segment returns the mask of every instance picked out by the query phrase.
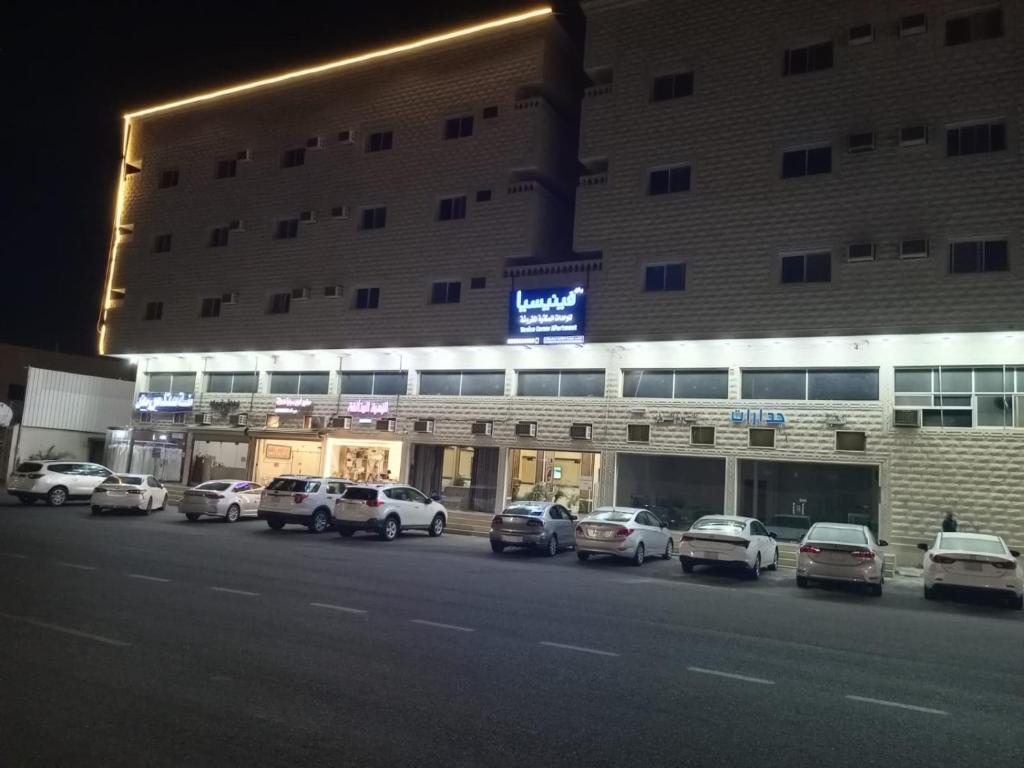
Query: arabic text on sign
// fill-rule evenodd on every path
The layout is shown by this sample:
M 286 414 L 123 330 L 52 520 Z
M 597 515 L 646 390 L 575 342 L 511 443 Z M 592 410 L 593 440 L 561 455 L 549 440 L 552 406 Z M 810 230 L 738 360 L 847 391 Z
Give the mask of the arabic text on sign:
M 348 403 L 348 412 L 351 414 L 385 415 L 389 413 L 389 401 L 378 401 L 358 400 Z
M 312 401 L 306 398 L 279 397 L 275 399 L 275 413 L 288 414 L 298 413 L 301 409 L 309 409 L 312 405 Z
M 753 426 L 764 424 L 774 426 L 784 425 L 786 422 L 783 412 L 767 411 L 763 409 L 733 409 L 730 413 L 730 418 L 733 423 L 738 424 L 747 424 Z
M 189 393 L 165 393 L 148 392 L 139 394 L 135 404 L 135 409 L 141 411 L 155 412 L 162 411 L 184 411 L 191 410 L 194 405 L 194 396 Z

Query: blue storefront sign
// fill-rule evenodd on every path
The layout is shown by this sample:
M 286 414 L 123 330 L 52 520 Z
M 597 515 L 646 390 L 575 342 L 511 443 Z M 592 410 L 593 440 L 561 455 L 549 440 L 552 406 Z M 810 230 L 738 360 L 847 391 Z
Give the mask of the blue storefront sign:
M 730 413 L 730 419 L 735 424 L 745 424 L 753 426 L 767 425 L 770 426 L 782 426 L 786 424 L 785 413 L 778 411 L 766 411 L 763 409 L 747 409 L 733 409 Z
M 541 345 L 568 344 L 583 344 L 585 336 L 585 292 L 583 287 L 568 287 L 568 288 L 516 290 L 510 295 L 508 344 Z

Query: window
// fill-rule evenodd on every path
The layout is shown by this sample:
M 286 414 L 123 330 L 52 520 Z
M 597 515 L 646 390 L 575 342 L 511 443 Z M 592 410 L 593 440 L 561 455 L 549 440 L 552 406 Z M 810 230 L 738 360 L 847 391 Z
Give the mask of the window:
M 253 372 L 238 373 L 209 373 L 207 379 L 207 391 L 217 393 L 257 393 L 258 375 Z
M 295 219 L 279 220 L 276 225 L 274 239 L 292 239 L 297 238 L 299 220 Z
M 653 79 L 651 99 L 654 103 L 693 95 L 694 79 L 693 72 L 659 75 Z
M 725 399 L 728 395 L 728 370 L 724 369 L 667 370 L 651 369 L 628 369 L 623 371 L 623 397 L 693 399 Z
M 831 253 L 827 252 L 798 254 L 784 255 L 781 260 L 781 283 L 791 283 L 831 282 Z
M 476 202 L 487 202 L 491 201 L 492 197 L 492 192 L 489 188 L 485 190 L 478 190 L 475 196 Z
M 187 372 L 189 373 L 149 373 L 149 391 L 165 393 L 169 392 L 178 393 L 192 393 L 195 389 L 195 373 Z
M 689 166 L 684 165 L 654 170 L 649 173 L 648 190 L 650 196 L 689 191 L 691 180 L 691 170 Z
M 347 219 L 349 216 L 349 210 L 348 206 L 341 205 L 339 206 L 335 206 L 331 208 L 331 217 L 335 219 Z
M 432 304 L 447 304 L 460 302 L 461 286 L 461 282 L 436 282 L 432 284 L 431 301 Z
M 222 299 L 219 297 L 202 298 L 200 316 L 204 318 L 219 317 L 221 313 L 221 309 Z
M 446 120 L 444 138 L 447 140 L 457 139 L 472 136 L 473 132 L 473 125 L 474 117 L 472 115 L 468 116 L 451 118 Z
M 172 418 L 172 423 L 178 425 L 184 425 L 186 422 L 186 418 L 187 414 L 183 412 L 179 412 L 177 413 L 173 413 Z
M 505 396 L 505 371 L 425 371 L 420 374 L 419 395 L 456 396 L 487 396 L 496 397 Z
M 381 396 L 402 395 L 406 394 L 408 390 L 408 371 L 372 371 L 352 372 L 342 371 L 340 377 L 341 393 L 347 395 L 377 395 Z
M 646 443 L 650 443 L 650 425 L 646 424 L 629 424 L 627 427 L 627 442 Z
M 270 295 L 268 314 L 284 314 L 290 312 L 291 292 L 282 292 Z
M 905 239 L 900 242 L 900 259 L 927 258 L 929 251 L 929 245 L 927 239 Z
M 306 150 L 304 147 L 300 147 L 287 150 L 282 154 L 281 167 L 287 168 L 300 166 L 304 165 Z
M 439 204 L 438 219 L 442 221 L 458 219 L 464 219 L 466 216 L 466 205 L 467 199 L 465 195 L 441 199 Z
M 1005 271 L 1009 270 L 1007 239 L 980 241 L 958 241 L 949 244 L 949 273 L 965 273 L 978 272 Z
M 749 431 L 748 443 L 749 447 L 771 448 L 775 448 L 775 438 L 776 430 L 764 428 L 750 428 Z
M 797 75 L 820 70 L 829 69 L 833 67 L 833 41 L 828 41 L 804 47 L 788 49 L 784 52 L 784 59 L 783 76 Z
M 850 243 L 847 247 L 847 261 L 852 262 L 874 261 L 875 257 L 875 248 L 873 243 L 869 242 L 858 242 L 856 243 Z
M 741 396 L 745 399 L 836 401 L 877 401 L 879 397 L 878 369 L 765 369 L 761 370 L 746 370 L 742 371 Z
M 945 44 L 949 46 L 958 45 L 980 40 L 998 38 L 1003 35 L 1003 17 L 1001 8 L 995 7 L 975 11 L 966 15 L 947 19 L 945 30 Z
M 12 383 L 8 385 L 7 394 L 7 400 L 10 402 L 16 401 L 23 402 L 25 399 L 26 389 L 26 385 Z M 35 471 L 33 470 L 22 469 L 20 466 L 18 471 Z
M 1024 404 L 1024 367 L 995 366 L 974 368 L 953 368 L 895 369 L 895 406 L 900 407 L 922 407 L 922 425 L 926 427 L 1024 427 L 1024 419 L 1019 411 Z
M 787 151 L 783 153 L 782 166 L 782 178 L 792 178 L 831 173 L 831 146 L 820 146 L 818 147 L 806 148 Z
M 683 291 L 685 287 L 685 264 L 677 263 L 676 264 L 654 265 L 645 268 L 645 285 L 644 290 L 649 292 L 658 291 Z
M 924 34 L 927 30 L 927 18 L 925 13 L 918 13 L 904 16 L 899 19 L 899 35 L 902 37 Z
M 311 372 L 281 373 L 275 372 L 271 374 L 270 394 L 328 394 L 329 373 L 324 372 Z
M 360 229 L 366 230 L 383 229 L 386 225 L 386 215 L 387 211 L 386 207 L 371 207 L 362 209 L 360 220 Z
M 172 238 L 172 234 L 162 234 L 157 236 L 154 242 L 154 252 L 159 253 L 171 252 Z
M 709 445 L 713 446 L 715 443 L 715 427 L 711 426 L 691 426 L 691 436 L 690 441 L 692 445 Z
M 490 106 L 483 109 L 482 115 L 484 119 L 493 119 L 498 117 L 499 111 L 498 106 Z
M 852 46 L 861 45 L 873 42 L 874 38 L 874 32 L 873 25 L 868 23 L 851 26 L 848 31 L 848 45 Z
M 470 290 L 478 290 L 486 288 L 486 277 L 472 277 L 470 283 Z
M 603 397 L 605 393 L 605 370 L 565 370 L 561 371 L 518 371 L 518 396 L 570 397 Z
M 947 128 L 947 157 L 961 156 L 1006 150 L 1006 124 L 1002 121 L 988 123 L 983 123 Z
M 218 179 L 235 177 L 237 172 L 237 159 L 226 159 L 218 161 L 216 168 L 215 177 Z
M 366 143 L 366 152 L 371 153 L 391 150 L 393 141 L 393 132 L 389 130 L 372 133 L 367 136 Z
M 918 125 L 916 126 L 909 126 L 901 128 L 899 132 L 899 145 L 902 147 L 922 145 L 927 144 L 928 138 L 928 133 L 927 126 Z
M 866 451 L 866 433 L 861 431 L 837 431 L 835 450 L 840 451 L 856 451 L 861 452 Z
M 856 154 L 873 151 L 875 148 L 875 136 L 873 132 L 862 132 L 848 135 L 848 152 L 851 154 Z
M 379 288 L 359 288 L 356 292 L 356 298 L 355 309 L 373 309 L 378 307 L 379 303 Z
M 228 245 L 230 229 L 226 226 L 214 228 L 211 232 L 209 243 L 209 247 L 225 247 Z
M 179 173 L 178 169 L 167 169 L 160 172 L 158 187 L 161 189 L 175 187 L 179 184 Z
M 148 302 L 145 307 L 144 320 L 149 321 L 162 320 L 163 303 L 159 301 L 154 302 Z

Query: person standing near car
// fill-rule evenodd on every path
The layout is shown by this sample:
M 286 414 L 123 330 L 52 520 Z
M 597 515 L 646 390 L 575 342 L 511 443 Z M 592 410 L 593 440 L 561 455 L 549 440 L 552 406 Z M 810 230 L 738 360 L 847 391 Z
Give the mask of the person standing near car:
M 952 511 L 947 511 L 946 515 L 942 522 L 942 528 L 943 532 L 951 533 L 958 531 L 958 523 Z

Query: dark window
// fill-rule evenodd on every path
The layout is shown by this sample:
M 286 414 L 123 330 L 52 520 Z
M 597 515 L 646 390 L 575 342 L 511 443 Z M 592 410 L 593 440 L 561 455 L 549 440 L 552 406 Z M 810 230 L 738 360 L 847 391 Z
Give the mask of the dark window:
M 216 168 L 216 173 L 215 175 L 217 179 L 235 177 L 237 172 L 237 159 L 226 159 L 218 162 Z
M 927 18 L 925 13 L 918 13 L 904 16 L 899 19 L 899 35 L 903 37 L 920 34 L 924 34 L 927 30 Z
M 290 312 L 290 308 L 291 296 L 290 292 L 283 292 L 274 294 L 270 296 L 269 309 L 269 314 L 282 314 Z
M 499 108 L 496 106 L 491 106 L 483 108 L 483 119 L 493 119 L 498 117 L 499 112 Z
M 691 170 L 689 166 L 677 166 L 675 167 L 651 171 L 649 175 L 648 195 L 656 195 L 689 191 L 691 178 Z
M 848 261 L 869 261 L 874 260 L 875 256 L 874 244 L 870 242 L 849 243 L 847 250 Z
M 287 168 L 300 166 L 304 164 L 306 151 L 305 147 L 300 147 L 287 150 L 283 153 L 282 157 L 281 166 Z
M 776 400 L 781 399 L 806 400 L 806 370 L 790 370 L 779 369 L 775 370 L 742 370 L 741 394 L 744 399 L 763 399 Z
M 951 243 L 949 247 L 949 272 L 954 273 L 961 273 L 999 271 L 1005 271 L 1009 270 L 1008 257 L 1008 245 L 1006 240 L 991 240 L 989 241 L 964 241 Z
M 473 116 L 466 116 L 447 119 L 445 125 L 444 139 L 448 140 L 462 138 L 471 136 L 473 132 Z
M 207 391 L 218 393 L 256 393 L 258 379 L 257 374 L 250 372 L 248 373 L 209 373 L 207 381 Z
M 386 207 L 364 208 L 361 213 L 360 224 L 361 229 L 366 230 L 383 229 L 386 225 Z
M 822 174 L 831 172 L 831 146 L 793 150 L 784 152 L 782 164 L 782 178 L 790 178 Z
M 715 426 L 691 426 L 691 444 L 696 445 L 715 445 Z
M 773 448 L 775 445 L 775 429 L 755 428 L 749 429 L 749 447 Z
M 505 371 L 428 371 L 421 373 L 419 394 L 424 395 L 453 396 L 489 396 L 496 397 L 504 395 Z
M 228 227 L 217 227 L 212 230 L 209 241 L 209 247 L 226 247 L 228 244 L 230 231 Z
M 358 309 L 368 309 L 377 308 L 379 304 L 379 288 L 359 288 L 356 293 L 356 302 L 355 307 Z
M 836 451 L 866 451 L 866 433 L 858 431 L 836 431 Z
M 476 192 L 476 202 L 487 202 L 491 201 L 492 197 L 492 191 L 488 189 L 486 190 L 480 190 Z
M 873 25 L 869 23 L 855 25 L 850 27 L 848 33 L 848 41 L 850 45 L 857 45 L 872 42 L 874 38 L 874 34 Z
M 159 178 L 159 189 L 175 187 L 179 184 L 179 171 L 176 169 L 168 169 L 162 171 Z
M 899 134 L 899 142 L 900 146 L 910 146 L 926 144 L 928 140 L 928 133 L 927 126 L 919 125 L 917 126 L 909 126 L 901 128 Z
M 154 244 L 154 252 L 159 253 L 165 253 L 171 251 L 172 239 L 172 234 L 161 234 L 156 237 Z
M 26 385 L 12 383 L 8 385 L 7 394 L 7 400 L 10 402 L 16 401 L 23 402 L 25 399 L 26 389 Z M 17 471 L 21 472 L 36 471 L 33 469 L 23 469 L 23 464 Z
M 855 154 L 872 151 L 875 149 L 875 138 L 873 132 L 854 133 L 848 136 L 848 153 Z
M 222 301 L 220 297 L 202 298 L 201 307 L 201 317 L 205 318 L 214 317 L 219 317 L 221 313 L 221 305 Z
M 144 320 L 150 321 L 162 319 L 163 302 L 148 302 L 145 309 Z
M 627 427 L 627 442 L 650 443 L 650 425 L 646 424 L 629 424 Z
M 366 151 L 370 153 L 391 150 L 393 141 L 393 131 L 382 131 L 370 134 L 367 138 L 366 143 Z
M 809 72 L 833 68 L 833 45 L 832 40 L 814 45 L 799 48 L 787 49 L 784 54 L 784 62 L 783 75 L 786 76 L 803 74 Z
M 572 397 L 603 397 L 605 393 L 605 372 L 601 370 L 568 370 L 564 371 L 520 371 L 518 375 L 518 395 L 523 396 Z
M 822 253 L 793 254 L 781 257 L 781 282 L 786 283 L 817 282 L 829 282 L 831 278 L 831 253 L 826 252 Z
M 956 410 L 952 409 L 924 409 L 922 412 L 922 426 L 927 427 L 958 427 L 969 428 L 973 426 L 973 412 L 969 409 Z
M 997 7 L 980 10 L 967 15 L 951 18 L 946 21 L 945 42 L 947 46 L 958 45 L 980 40 L 997 38 L 1003 36 L 1003 18 L 1002 9 Z
M 471 277 L 470 288 L 473 290 L 477 290 L 486 288 L 486 277 Z
M 683 291 L 685 287 L 685 263 L 648 266 L 645 270 L 645 291 Z
M 278 220 L 274 235 L 275 239 L 293 239 L 297 237 L 299 227 L 298 226 L 299 222 L 298 219 Z
M 728 395 L 728 370 L 653 370 L 635 369 L 623 371 L 623 397 L 698 399 L 725 399 Z
M 656 102 L 689 96 L 693 94 L 693 72 L 686 72 L 659 76 L 654 78 L 652 86 L 652 101 Z
M 879 378 L 877 369 L 821 369 L 823 370 L 808 370 L 808 400 L 878 401 L 879 397 Z
M 467 200 L 466 196 L 457 196 L 455 197 L 445 198 L 440 201 L 438 215 L 438 219 L 442 221 L 457 219 L 464 219 L 466 216 L 466 204 Z
M 947 157 L 1002 151 L 1006 149 L 1006 126 L 1005 122 L 990 123 L 956 127 L 947 129 Z
M 190 393 L 195 391 L 195 373 L 153 373 L 149 375 L 149 391 L 162 393 L 171 392 L 177 393 L 179 392 Z
M 341 394 L 372 395 L 378 395 L 385 396 L 406 394 L 408 387 L 408 373 L 404 371 L 370 371 L 366 372 L 342 372 L 340 378 Z
M 459 303 L 461 295 L 461 282 L 436 282 L 432 284 L 431 303 L 436 304 L 442 304 Z
M 270 394 L 328 394 L 329 373 L 323 372 L 278 373 L 271 373 Z

